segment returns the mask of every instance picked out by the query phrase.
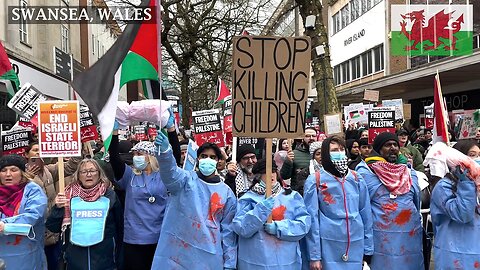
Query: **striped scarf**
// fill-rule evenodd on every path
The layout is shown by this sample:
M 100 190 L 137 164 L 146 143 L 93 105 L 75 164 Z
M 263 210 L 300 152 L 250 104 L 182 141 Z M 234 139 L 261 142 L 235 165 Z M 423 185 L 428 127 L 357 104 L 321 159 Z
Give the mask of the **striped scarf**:
M 89 202 L 93 202 L 97 200 L 106 193 L 107 185 L 101 180 L 94 188 L 86 189 L 81 186 L 79 181 L 78 181 L 71 184 L 65 188 L 65 193 L 69 202 L 70 202 L 71 198 L 75 197 L 79 197 L 83 200 Z M 65 207 L 65 211 L 64 216 L 62 223 L 62 232 L 65 231 L 66 227 L 71 224 L 71 214 L 70 203 Z

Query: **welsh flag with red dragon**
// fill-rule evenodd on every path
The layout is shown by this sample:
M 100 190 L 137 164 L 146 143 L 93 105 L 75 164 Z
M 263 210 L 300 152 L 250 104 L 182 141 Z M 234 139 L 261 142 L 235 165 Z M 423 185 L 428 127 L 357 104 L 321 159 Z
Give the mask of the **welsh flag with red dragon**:
M 431 4 L 429 5 L 391 5 L 391 51 L 392 55 L 403 56 L 419 56 L 423 55 L 440 56 L 456 56 L 473 54 L 473 5 L 466 5 Z

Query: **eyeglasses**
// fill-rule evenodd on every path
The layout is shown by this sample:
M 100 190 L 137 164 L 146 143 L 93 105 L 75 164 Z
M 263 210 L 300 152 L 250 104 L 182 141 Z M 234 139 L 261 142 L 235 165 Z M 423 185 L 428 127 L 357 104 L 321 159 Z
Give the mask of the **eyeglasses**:
M 86 175 L 90 174 L 92 175 L 97 173 L 99 171 L 97 170 L 83 170 L 78 172 L 81 173 L 79 174 Z
M 256 158 L 257 160 L 256 155 L 252 155 L 250 156 L 246 156 L 242 157 L 242 160 L 246 161 L 250 159 L 252 160 L 256 160 Z
M 305 137 L 306 138 L 313 138 L 317 136 L 318 135 L 313 134 L 309 135 L 310 134 L 306 134 Z

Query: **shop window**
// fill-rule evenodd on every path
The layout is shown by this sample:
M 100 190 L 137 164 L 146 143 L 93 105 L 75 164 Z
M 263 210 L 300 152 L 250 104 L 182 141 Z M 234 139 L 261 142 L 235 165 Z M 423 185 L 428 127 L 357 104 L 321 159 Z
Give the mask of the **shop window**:
M 357 79 L 361 77 L 360 66 L 361 68 L 360 61 L 360 56 L 355 56 L 357 57 L 352 58 L 352 60 L 350 60 L 351 64 L 352 74 L 352 80 L 353 80 Z
M 380 71 L 384 69 L 384 60 L 383 47 L 383 43 L 382 45 L 377 47 L 373 49 L 374 58 L 374 62 L 375 72 L 376 72 Z
M 372 51 L 370 50 L 361 55 L 362 63 L 362 76 L 366 76 L 372 73 L 373 73 L 373 71 L 372 66 L 373 68 L 372 59 Z
M 360 0 L 353 0 L 350 2 L 351 16 L 351 20 L 352 22 L 358 18 L 361 15 Z
M 337 85 L 341 84 L 341 76 L 340 65 L 338 65 L 333 68 L 334 74 L 334 79 L 335 85 Z
M 342 74 L 342 83 L 345 83 L 350 81 L 350 68 L 349 61 L 347 61 L 341 64 Z

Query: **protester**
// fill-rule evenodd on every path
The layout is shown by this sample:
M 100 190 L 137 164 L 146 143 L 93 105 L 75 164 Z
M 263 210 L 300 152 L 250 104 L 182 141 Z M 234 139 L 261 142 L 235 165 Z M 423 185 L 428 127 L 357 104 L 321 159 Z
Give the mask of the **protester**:
M 290 147 L 289 140 L 287 139 L 280 139 L 278 143 L 278 148 L 279 152 L 281 150 L 288 151 L 286 152 L 290 151 Z
M 414 169 L 421 172 L 425 172 L 423 163 L 423 159 L 422 155 L 419 150 L 410 143 L 408 137 L 408 131 L 404 129 L 400 129 L 396 132 L 397 138 L 398 136 L 399 145 L 401 148 L 401 153 L 405 155 L 405 154 L 411 157 L 412 161 L 412 165 Z
M 422 249 L 422 230 L 420 216 L 420 190 L 416 172 L 407 167 L 407 158 L 399 154 L 399 144 L 397 135 L 386 132 L 378 134 L 373 143 L 373 150 L 369 157 L 357 166 L 357 171 L 365 179 L 369 192 L 373 217 L 374 252 L 370 266 L 372 270 L 383 269 L 395 270 L 414 269 L 424 269 Z
M 197 151 L 199 172 L 181 170 L 176 166 L 168 140 L 163 133 L 159 132 L 155 142 L 158 152 L 157 158 L 160 166 L 161 179 L 170 193 L 170 197 L 158 243 L 152 268 L 166 270 L 181 269 L 236 269 L 237 253 L 237 244 L 236 235 L 231 228 L 236 209 L 236 198 L 233 192 L 215 173 L 218 160 L 222 153 L 216 144 L 204 143 Z
M 223 182 L 225 179 L 226 174 L 227 176 L 228 171 L 226 168 L 226 162 L 227 156 L 225 152 L 221 147 L 220 150 L 222 154 L 219 158 L 217 165 L 217 173 L 221 178 Z
M 309 174 L 312 174 L 316 172 L 321 170 L 322 166 L 321 157 L 321 152 L 322 142 L 312 142 L 310 145 L 309 150 L 311 157 L 309 168 Z
M 480 186 L 476 186 L 474 181 L 468 175 L 468 169 L 463 170 L 458 167 L 439 181 L 433 190 L 430 207 L 431 211 L 431 216 L 434 227 L 435 238 L 433 252 L 435 269 L 476 269 L 480 267 L 480 246 L 478 242 L 478 235 L 480 235 L 480 207 L 478 202 Z M 480 149 L 474 140 L 459 141 L 454 148 L 474 159 L 478 158 Z
M 59 179 L 58 168 L 58 163 L 50 164 L 45 164 L 43 159 L 39 157 L 39 143 L 36 141 L 30 143 L 25 152 L 25 156 L 29 162 L 26 165 L 26 173 L 31 176 L 32 180 L 42 188 L 48 199 L 48 203 L 45 217 L 48 217 L 50 210 L 55 202 L 55 198 L 58 193 L 58 183 Z M 50 232 L 47 228 L 45 235 L 45 251 L 48 267 L 49 270 L 54 270 L 58 268 L 57 266 L 61 256 L 61 245 L 59 241 L 59 234 Z M 74 174 L 81 159 L 80 157 L 73 157 L 68 159 L 68 161 L 64 163 L 64 177 L 68 177 Z
M 368 129 L 366 129 L 362 127 L 362 128 L 359 129 L 359 135 L 358 139 L 368 139 L 369 135 L 368 134 Z
M 77 269 L 106 270 L 121 269 L 118 264 L 123 231 L 123 213 L 121 204 L 113 190 L 109 188 L 108 179 L 98 163 L 92 159 L 86 159 L 80 162 L 78 169 L 74 174 L 73 182 L 65 188 L 65 192 L 60 193 L 56 196 L 55 203 L 47 220 L 46 225 L 49 230 L 57 233 L 62 232 L 65 254 L 66 265 L 67 269 Z
M 301 196 L 296 192 L 289 189 L 283 189 L 276 166 L 273 162 L 271 169 L 266 167 L 266 160 L 262 159 L 255 164 L 253 171 L 255 178 L 254 182 L 247 192 L 238 200 L 237 211 L 233 223 L 233 230 L 239 235 L 238 252 L 238 270 L 274 269 L 297 270 L 301 269 L 301 258 L 298 252 L 299 246 L 299 240 L 303 238 L 310 229 L 311 220 Z M 266 186 L 266 169 L 272 170 L 271 178 L 272 186 L 272 194 L 269 198 L 265 198 Z M 272 215 L 272 223 L 266 223 L 267 218 Z
M 477 144 L 480 144 L 480 127 L 478 127 L 476 132 L 475 139 L 477 142 Z
M 110 163 L 114 171 L 116 184 L 122 189 L 126 191 L 125 203 L 123 244 L 124 248 L 124 262 L 126 270 L 132 269 L 137 270 L 150 269 L 153 259 L 160 232 L 164 217 L 164 213 L 167 202 L 167 190 L 162 181 L 160 176 L 158 163 L 155 157 L 155 145 L 151 142 L 143 141 L 136 144 L 131 150 L 133 154 L 133 168 L 126 165 L 124 161 L 120 158 L 118 150 L 119 146 L 118 137 L 118 125 L 114 129 L 109 149 Z
M 358 146 L 359 151 L 358 155 L 355 159 L 351 160 L 349 160 L 348 165 L 349 169 L 354 170 L 356 170 L 356 166 L 359 164 L 368 157 L 372 150 L 372 146 L 368 143 L 368 139 L 367 138 L 363 138 L 357 140 L 359 147 Z
M 188 140 L 184 140 L 180 142 L 180 146 L 181 156 L 179 164 L 179 167 L 183 168 L 183 167 L 187 153 L 188 145 L 189 141 Z
M 368 262 L 373 252 L 372 225 L 372 216 L 368 191 L 367 187 L 361 175 L 347 168 L 347 157 L 345 151 L 345 142 L 341 138 L 333 136 L 328 138 L 323 142 L 321 151 L 322 159 L 322 170 L 310 176 L 305 184 L 305 192 L 304 197 L 306 206 L 312 218 L 312 228 L 306 237 L 307 243 L 307 257 L 310 262 L 310 269 L 315 270 L 321 269 L 326 270 L 335 269 L 361 269 L 364 260 Z
M 354 139 L 347 139 L 346 142 L 347 158 L 350 160 L 356 160 L 360 153 L 358 140 Z
M 288 152 L 287 158 L 282 167 L 280 173 L 282 179 L 291 179 L 291 185 L 293 190 L 298 191 L 302 196 L 303 192 L 303 183 L 299 183 L 297 180 L 297 172 L 305 168 L 309 167 L 311 156 L 309 150 L 310 144 L 316 141 L 316 130 L 313 128 L 307 128 L 305 131 L 305 135 L 301 145 L 299 145 L 295 150 Z
M 255 153 L 255 149 L 252 145 L 248 144 L 244 144 L 237 148 L 236 159 L 237 163 L 232 162 L 227 165 L 228 172 L 225 178 L 225 183 L 230 187 L 237 197 L 247 189 L 252 184 L 253 176 L 254 176 L 252 172 L 253 167 L 257 161 L 257 158 Z
M 47 203 L 47 198 L 40 186 L 30 181 L 26 176 L 25 171 L 26 161 L 23 157 L 16 155 L 5 155 L 0 158 L 0 256 L 4 261 L 7 269 L 39 269 L 43 270 L 47 269 L 47 265 L 44 250 L 45 218 Z

